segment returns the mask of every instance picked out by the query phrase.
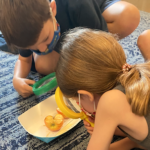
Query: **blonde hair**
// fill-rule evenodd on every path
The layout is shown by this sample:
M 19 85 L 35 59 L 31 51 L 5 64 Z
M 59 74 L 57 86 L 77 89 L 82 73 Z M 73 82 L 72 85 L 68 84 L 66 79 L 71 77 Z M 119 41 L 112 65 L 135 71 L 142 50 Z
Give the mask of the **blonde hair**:
M 61 51 L 60 59 L 59 60 L 56 71 L 56 74 L 58 85 L 65 96 L 70 97 L 77 97 L 77 90 L 85 90 L 92 93 L 97 94 L 102 94 L 109 90 L 113 89 L 119 82 L 125 87 L 126 94 L 133 111 L 135 113 L 139 115 L 146 115 L 148 110 L 149 96 L 148 92 L 150 85 L 149 86 L 150 63 L 148 67 L 148 64 L 134 65 L 129 72 L 123 74 L 122 67 L 126 62 L 126 57 L 124 52 L 121 46 L 113 36 L 109 33 L 84 28 L 80 29 L 77 28 L 72 30 L 66 35 Z
M 127 73 L 121 75 L 119 79 L 121 84 L 125 87 L 126 94 L 128 101 L 132 108 L 132 112 L 141 116 L 146 116 L 149 112 L 148 113 L 150 94 L 150 62 L 149 62 L 141 64 L 133 65 L 131 70 Z

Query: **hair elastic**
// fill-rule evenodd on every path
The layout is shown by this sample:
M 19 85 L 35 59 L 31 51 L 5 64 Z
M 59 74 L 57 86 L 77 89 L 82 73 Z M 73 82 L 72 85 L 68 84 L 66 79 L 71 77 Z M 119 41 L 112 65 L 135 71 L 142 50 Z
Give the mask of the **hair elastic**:
M 122 69 L 123 73 L 129 72 L 131 68 L 131 65 L 130 65 L 126 63 L 122 66 Z

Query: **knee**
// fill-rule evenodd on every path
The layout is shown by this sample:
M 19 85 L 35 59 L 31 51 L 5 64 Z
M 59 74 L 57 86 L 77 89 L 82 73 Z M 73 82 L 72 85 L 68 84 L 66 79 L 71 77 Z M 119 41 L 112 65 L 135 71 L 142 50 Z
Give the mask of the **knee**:
M 144 30 L 146 31 L 142 32 L 138 38 L 137 43 L 138 46 L 141 51 L 144 51 L 145 47 L 150 47 L 150 30 Z
M 120 16 L 121 18 L 121 19 L 120 23 L 122 27 L 122 29 L 124 29 L 128 35 L 132 33 L 137 27 L 139 25 L 140 19 L 140 14 L 138 9 L 133 5 L 129 3 L 124 3 L 124 8 Z
M 45 65 L 43 60 L 42 62 L 42 59 L 39 58 L 35 60 L 35 67 L 38 73 L 39 73 L 43 75 L 49 75 L 47 74 L 52 73 L 50 72 L 49 71 L 46 64 Z
M 43 68 L 45 71 L 43 63 L 39 60 L 41 59 L 36 59 L 35 62 L 35 67 L 38 73 L 43 74 Z M 45 73 L 44 75 L 46 75 Z
M 46 55 L 39 55 L 41 56 L 35 55 L 34 57 L 35 63 L 35 67 L 37 71 L 38 72 L 44 75 L 47 75 L 53 72 L 55 72 L 55 71 L 59 57 L 59 54 L 58 53 L 54 51 L 55 52 L 50 53 Z

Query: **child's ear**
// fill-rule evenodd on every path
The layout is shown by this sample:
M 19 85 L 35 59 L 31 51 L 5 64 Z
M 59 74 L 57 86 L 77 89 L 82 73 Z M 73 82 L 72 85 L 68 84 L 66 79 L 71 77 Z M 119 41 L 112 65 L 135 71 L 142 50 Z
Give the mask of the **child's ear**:
M 87 91 L 83 90 L 79 90 L 76 92 L 79 92 L 77 93 L 85 96 L 88 97 L 88 98 L 91 102 L 94 101 L 94 95 L 91 93 Z
M 52 0 L 50 4 L 50 6 L 52 10 L 52 12 L 54 16 L 55 17 L 57 13 L 57 9 L 55 0 Z

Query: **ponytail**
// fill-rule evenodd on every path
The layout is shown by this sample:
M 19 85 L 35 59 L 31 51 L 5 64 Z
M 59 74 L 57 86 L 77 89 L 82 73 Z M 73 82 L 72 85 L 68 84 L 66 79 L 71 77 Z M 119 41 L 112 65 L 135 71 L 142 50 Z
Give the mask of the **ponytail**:
M 141 116 L 145 116 L 148 114 L 148 110 L 150 97 L 150 60 L 149 62 L 141 64 L 131 66 L 131 67 L 130 71 L 121 75 L 119 79 L 120 83 L 125 87 L 126 94 L 128 101 L 132 108 L 132 112 L 136 114 Z

